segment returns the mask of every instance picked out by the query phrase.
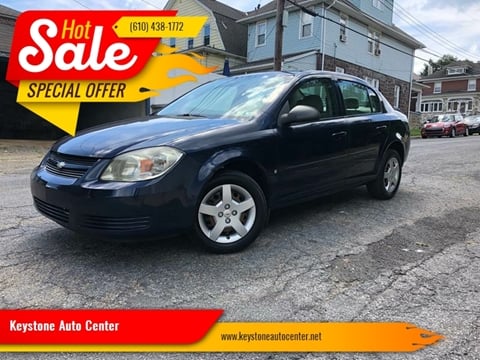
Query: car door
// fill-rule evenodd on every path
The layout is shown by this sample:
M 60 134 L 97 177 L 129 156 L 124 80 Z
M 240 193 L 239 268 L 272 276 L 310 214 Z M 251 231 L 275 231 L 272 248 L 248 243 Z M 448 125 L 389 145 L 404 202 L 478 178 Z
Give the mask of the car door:
M 463 120 L 463 117 L 460 115 L 454 115 L 454 125 L 456 128 L 456 134 L 466 134 L 466 125 Z
M 313 107 L 318 110 L 319 116 L 312 121 L 285 125 L 278 128 L 279 145 L 278 156 L 278 172 L 277 177 L 279 185 L 278 202 L 288 202 L 293 199 L 299 200 L 317 193 L 326 191 L 334 186 L 341 176 L 346 159 L 348 144 L 348 127 L 344 119 L 339 116 L 337 91 L 331 79 L 327 78 L 309 78 L 298 85 L 289 95 L 283 107 L 283 113 L 287 112 L 299 104 Z
M 341 100 L 345 113 L 345 118 L 349 125 L 350 144 L 349 145 L 349 162 L 345 169 L 344 179 L 354 181 L 361 177 L 373 174 L 380 154 L 388 138 L 389 115 L 383 112 L 383 107 L 380 98 L 373 89 L 361 83 L 344 79 L 336 81 L 341 95 Z

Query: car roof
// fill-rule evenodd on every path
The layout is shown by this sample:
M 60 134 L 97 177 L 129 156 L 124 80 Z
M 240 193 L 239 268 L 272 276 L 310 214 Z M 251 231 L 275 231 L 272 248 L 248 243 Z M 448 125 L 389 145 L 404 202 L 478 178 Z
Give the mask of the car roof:
M 313 70 L 307 70 L 303 71 L 269 71 L 252 73 L 237 75 L 239 77 L 247 76 L 281 74 L 286 75 L 284 74 L 292 75 L 295 79 L 299 80 L 310 77 L 315 76 L 336 80 L 340 79 L 354 81 L 361 83 L 364 85 L 371 87 L 366 81 L 358 77 L 352 75 L 341 73 L 329 71 Z
M 315 70 L 309 70 L 305 71 L 293 72 L 291 73 L 293 74 L 299 78 L 302 78 L 312 76 L 318 76 L 330 78 L 335 80 L 340 79 L 351 80 L 364 83 L 366 85 L 368 85 L 368 83 L 359 77 L 343 73 L 329 71 Z

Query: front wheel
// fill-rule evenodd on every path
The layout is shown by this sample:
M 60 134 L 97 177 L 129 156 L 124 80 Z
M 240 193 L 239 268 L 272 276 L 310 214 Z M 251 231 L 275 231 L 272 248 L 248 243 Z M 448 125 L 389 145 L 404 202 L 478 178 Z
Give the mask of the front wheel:
M 384 200 L 391 199 L 396 193 L 400 184 L 402 171 L 401 160 L 400 156 L 397 151 L 389 148 L 384 154 L 379 167 L 377 178 L 373 181 L 367 184 L 368 191 L 375 198 Z
M 194 229 L 196 237 L 200 239 L 203 244 L 208 250 L 218 253 L 229 253 L 242 250 L 255 240 L 264 226 L 268 217 L 268 208 L 264 193 L 255 180 L 243 173 L 235 171 L 227 171 L 214 178 L 207 186 L 200 198 L 197 208 L 197 214 Z

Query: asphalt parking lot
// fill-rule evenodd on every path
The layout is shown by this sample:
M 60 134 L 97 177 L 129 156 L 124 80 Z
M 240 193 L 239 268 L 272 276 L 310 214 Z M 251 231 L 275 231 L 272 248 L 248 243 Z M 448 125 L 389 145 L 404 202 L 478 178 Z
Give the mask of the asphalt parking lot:
M 371 200 L 364 187 L 272 213 L 271 222 L 256 242 L 244 252 L 228 255 L 206 254 L 202 247 L 186 238 L 128 244 L 107 243 L 73 233 L 39 215 L 33 208 L 28 185 L 30 171 L 38 163 L 48 147 L 44 142 L 0 141 L 0 216 L 0 307 L 9 309 L 64 308 L 221 308 L 225 310 L 221 321 L 406 321 L 444 335 L 444 340 L 419 352 L 404 354 L 150 354 L 35 354 L 36 359 L 366 359 L 480 359 L 480 136 L 413 140 L 409 159 L 404 168 L 402 184 L 396 197 L 390 201 Z M 33 354 L 0 354 L 0 359 L 31 359 Z

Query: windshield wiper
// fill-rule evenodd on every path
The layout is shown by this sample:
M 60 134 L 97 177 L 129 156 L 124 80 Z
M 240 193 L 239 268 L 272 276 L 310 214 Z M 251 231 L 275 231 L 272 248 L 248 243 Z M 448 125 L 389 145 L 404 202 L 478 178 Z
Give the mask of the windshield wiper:
M 167 114 L 169 113 L 163 114 L 158 114 L 158 113 L 155 115 L 162 117 L 181 118 L 206 118 L 207 116 L 199 114 L 190 113 L 176 114 Z
M 199 114 L 189 113 L 185 113 L 183 114 L 179 114 L 174 116 L 183 117 L 198 117 L 205 118 L 206 116 Z

